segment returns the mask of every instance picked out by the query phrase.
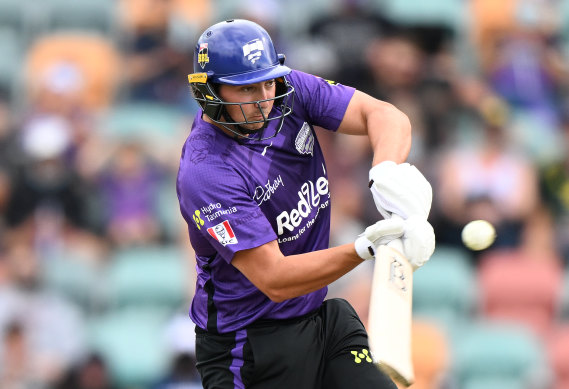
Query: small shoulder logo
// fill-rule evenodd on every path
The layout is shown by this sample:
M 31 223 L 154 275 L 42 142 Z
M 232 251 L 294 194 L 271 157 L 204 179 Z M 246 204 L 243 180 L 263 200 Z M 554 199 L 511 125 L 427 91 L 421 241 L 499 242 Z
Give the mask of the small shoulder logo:
M 370 363 L 373 361 L 369 352 L 367 349 L 363 349 L 360 351 L 351 351 L 351 353 L 354 357 L 354 362 L 358 364 L 362 362 L 363 361 Z
M 313 133 L 311 127 L 308 123 L 304 122 L 303 126 L 298 133 L 295 142 L 295 146 L 297 150 L 300 154 L 308 154 L 313 155 L 313 149 L 315 141 Z
M 237 238 L 228 220 L 225 221 L 207 229 L 208 233 L 215 239 L 224 246 L 231 244 L 237 244 L 238 242 Z
M 243 47 L 243 55 L 250 61 L 254 64 L 261 56 L 264 49 L 263 42 L 258 38 L 246 43 Z
M 201 218 L 201 214 L 200 210 L 196 210 L 193 215 L 193 219 L 196 224 L 197 228 L 200 229 L 204 225 L 204 221 Z
M 199 47 L 198 54 L 198 63 L 201 67 L 203 70 L 208 62 L 209 64 L 208 47 L 208 43 L 201 43 Z

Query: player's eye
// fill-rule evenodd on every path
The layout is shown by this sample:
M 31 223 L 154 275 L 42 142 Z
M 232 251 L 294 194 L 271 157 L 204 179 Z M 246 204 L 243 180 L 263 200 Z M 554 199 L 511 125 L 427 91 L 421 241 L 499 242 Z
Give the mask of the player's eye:
M 266 87 L 273 87 L 275 84 L 275 80 L 273 79 L 274 80 L 270 80 L 265 83 Z

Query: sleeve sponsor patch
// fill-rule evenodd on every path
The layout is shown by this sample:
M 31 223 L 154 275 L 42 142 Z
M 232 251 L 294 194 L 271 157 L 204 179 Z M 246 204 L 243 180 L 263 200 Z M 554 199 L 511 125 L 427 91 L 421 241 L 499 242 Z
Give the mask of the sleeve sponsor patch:
M 225 221 L 207 229 L 208 233 L 220 243 L 224 246 L 231 244 L 237 244 L 238 241 L 232 228 L 228 220 Z

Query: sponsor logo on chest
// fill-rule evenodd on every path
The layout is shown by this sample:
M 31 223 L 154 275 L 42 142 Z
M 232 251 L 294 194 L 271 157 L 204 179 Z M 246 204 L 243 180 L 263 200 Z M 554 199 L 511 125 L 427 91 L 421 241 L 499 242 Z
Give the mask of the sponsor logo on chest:
M 283 180 L 280 174 L 274 179 L 272 181 L 268 179 L 266 184 L 262 186 L 257 186 L 254 193 L 253 198 L 259 206 L 264 202 L 270 200 L 271 196 L 276 192 L 279 187 L 284 186 Z
M 319 177 L 314 183 L 311 179 L 303 183 L 298 193 L 298 201 L 296 207 L 287 211 L 283 211 L 276 217 L 277 225 L 277 233 L 280 237 L 285 231 L 292 232 L 304 222 L 305 223 L 301 230 L 311 226 L 317 217 L 320 210 L 327 207 L 329 203 L 329 194 L 328 181 L 326 177 Z M 306 220 L 311 214 L 314 209 L 317 209 L 316 213 L 312 216 L 310 220 Z

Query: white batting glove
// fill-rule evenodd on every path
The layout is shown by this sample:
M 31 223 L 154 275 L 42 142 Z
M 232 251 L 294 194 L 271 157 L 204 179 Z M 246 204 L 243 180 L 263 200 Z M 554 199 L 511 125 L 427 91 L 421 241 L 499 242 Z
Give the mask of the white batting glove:
M 419 216 L 412 216 L 406 220 L 395 215 L 391 218 L 379 221 L 369 227 L 355 240 L 355 246 L 357 254 L 363 259 L 374 259 L 379 246 L 384 245 L 388 245 L 396 240 L 401 242 L 395 248 L 402 251 L 402 253 L 410 262 L 414 270 L 422 266 L 429 260 L 433 253 L 435 248 L 435 237 L 433 228 L 427 220 Z
M 404 229 L 404 233 L 402 237 L 403 253 L 411 264 L 414 270 L 424 265 L 431 257 L 435 249 L 435 236 L 433 228 L 429 222 L 420 216 L 414 215 L 405 220 Z
M 393 214 L 400 215 L 404 220 L 414 215 L 420 216 L 426 220 L 430 212 L 432 201 L 432 187 L 426 179 L 419 171 L 416 167 L 407 163 L 397 164 L 392 161 L 385 161 L 373 166 L 369 172 L 370 187 L 376 207 L 383 217 L 387 219 Z
M 363 233 L 359 235 L 355 242 L 355 248 L 358 255 L 365 260 L 370 259 L 374 259 L 378 247 L 386 244 L 399 237 L 403 236 L 405 222 L 399 218 L 391 218 L 389 219 L 381 220 L 372 225 L 367 227 Z

